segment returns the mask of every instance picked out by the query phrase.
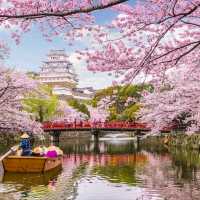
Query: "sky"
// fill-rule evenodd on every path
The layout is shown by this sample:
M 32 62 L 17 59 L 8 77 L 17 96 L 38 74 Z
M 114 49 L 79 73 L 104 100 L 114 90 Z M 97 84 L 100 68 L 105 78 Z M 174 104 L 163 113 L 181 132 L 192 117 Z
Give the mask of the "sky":
M 78 75 L 79 81 L 79 87 L 84 87 L 91 86 L 96 89 L 104 88 L 111 85 L 114 77 L 108 75 L 108 73 L 95 73 L 88 71 L 83 61 L 76 60 L 76 56 L 75 51 L 83 49 L 85 44 L 89 43 L 88 39 L 83 40 L 76 42 L 74 46 L 69 46 L 67 41 L 63 40 L 61 37 L 57 37 L 51 42 L 46 41 L 43 37 L 40 31 L 35 26 L 31 32 L 26 33 L 22 38 L 20 44 L 16 46 L 15 42 L 10 39 L 6 30 L 0 28 L 0 37 L 4 39 L 4 40 L 8 45 L 10 49 L 10 53 L 9 57 L 5 61 L 5 65 L 14 68 L 19 69 L 25 71 L 34 71 L 39 72 L 42 65 L 42 61 L 45 61 L 47 53 L 52 49 L 64 49 L 69 56 L 69 60 L 71 61 L 74 66 L 75 70 Z M 118 13 L 116 13 L 108 9 L 107 10 L 94 12 L 93 14 L 96 18 L 97 24 L 104 24 L 109 23 L 116 17 Z

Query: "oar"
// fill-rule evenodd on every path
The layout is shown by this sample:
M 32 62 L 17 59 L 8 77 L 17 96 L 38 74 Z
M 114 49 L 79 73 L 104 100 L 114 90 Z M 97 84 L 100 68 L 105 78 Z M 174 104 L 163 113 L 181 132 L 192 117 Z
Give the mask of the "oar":
M 18 150 L 19 146 L 20 145 L 16 145 L 16 146 L 11 147 L 9 151 L 3 155 L 0 159 L 0 164 L 3 160 L 4 159 L 12 153 L 16 152 Z
M 3 160 L 4 159 L 12 153 L 16 152 L 18 150 L 19 146 L 20 145 L 16 145 L 16 146 L 11 147 L 9 151 L 3 155 L 0 159 L 0 182 L 2 182 L 4 174 L 4 170 L 2 162 Z

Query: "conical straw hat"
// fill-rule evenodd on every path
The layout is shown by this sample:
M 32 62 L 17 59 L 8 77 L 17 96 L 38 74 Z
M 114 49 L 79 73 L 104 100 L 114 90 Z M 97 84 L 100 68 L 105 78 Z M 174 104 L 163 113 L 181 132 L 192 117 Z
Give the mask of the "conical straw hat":
M 22 139 L 26 139 L 30 137 L 29 136 L 27 133 L 23 133 L 21 136 Z

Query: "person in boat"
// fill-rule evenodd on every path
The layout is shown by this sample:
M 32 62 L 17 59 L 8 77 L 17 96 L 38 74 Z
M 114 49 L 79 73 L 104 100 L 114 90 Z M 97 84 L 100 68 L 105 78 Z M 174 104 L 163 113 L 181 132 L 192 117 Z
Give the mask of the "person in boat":
M 32 153 L 31 148 L 30 137 L 27 133 L 23 133 L 21 136 L 21 138 L 20 145 L 19 145 L 22 150 L 22 151 L 21 155 L 24 156 L 30 156 Z

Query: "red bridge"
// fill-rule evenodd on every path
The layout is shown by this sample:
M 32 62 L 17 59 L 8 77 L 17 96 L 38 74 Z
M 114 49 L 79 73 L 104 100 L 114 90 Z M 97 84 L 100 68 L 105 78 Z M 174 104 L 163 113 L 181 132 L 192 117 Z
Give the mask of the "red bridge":
M 132 122 L 119 121 L 107 122 L 94 122 L 84 121 L 76 122 L 76 121 L 72 123 L 61 121 L 57 121 L 59 122 L 45 122 L 43 123 L 43 127 L 44 131 L 48 132 L 49 131 L 89 131 L 93 130 L 112 131 L 150 131 L 151 129 L 148 125 L 144 123 Z M 167 128 L 161 131 L 165 132 L 169 132 L 171 129 L 171 128 Z
M 144 123 L 132 122 L 117 121 L 109 122 L 94 122 L 92 123 L 88 121 L 82 121 L 78 122 L 76 121 L 72 123 L 62 121 L 58 121 L 56 122 L 44 122 L 43 124 L 43 128 L 45 132 L 49 132 L 49 133 L 52 137 L 53 142 L 59 142 L 59 137 L 63 130 L 64 131 L 88 131 L 94 136 L 95 144 L 98 144 L 98 139 L 100 135 L 100 133 L 102 130 L 101 136 L 104 131 L 134 131 L 134 135 L 137 137 L 137 141 L 139 141 L 139 138 L 147 132 L 151 130 L 151 129 L 148 125 Z M 167 128 L 161 131 L 162 132 L 168 132 L 172 130 L 172 128 Z

